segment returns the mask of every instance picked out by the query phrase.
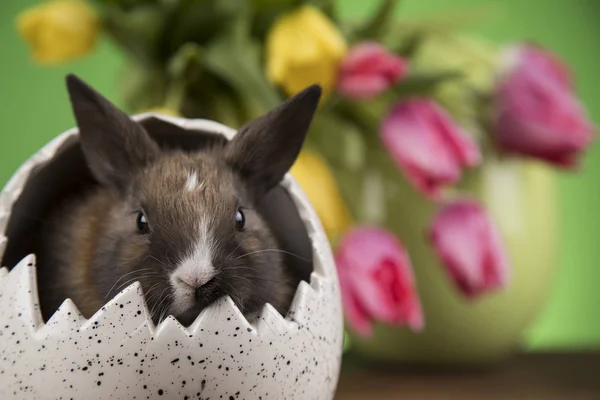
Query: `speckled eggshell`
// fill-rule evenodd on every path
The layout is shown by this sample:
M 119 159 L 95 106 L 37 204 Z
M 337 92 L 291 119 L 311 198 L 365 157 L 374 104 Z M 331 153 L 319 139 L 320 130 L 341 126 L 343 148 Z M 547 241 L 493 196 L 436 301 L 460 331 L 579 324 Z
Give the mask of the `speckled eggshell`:
M 290 310 L 284 318 L 268 304 L 251 325 L 227 296 L 202 312 L 190 327 L 185 328 L 170 316 L 157 327 L 152 323 L 139 284 L 134 282 L 111 300 L 89 320 L 82 317 L 74 303 L 67 299 L 46 324 L 42 321 L 37 298 L 35 255 L 29 255 L 9 272 L 6 268 L 0 269 L 0 399 L 278 399 L 333 399 L 339 373 L 342 349 L 343 329 L 338 282 L 331 250 L 319 220 L 303 192 L 289 174 L 281 184 L 291 197 L 307 230 L 312 246 L 314 268 L 310 284 L 301 282 Z M 6 246 L 6 225 L 13 204 L 20 194 L 33 168 L 51 159 L 66 140 L 78 133 L 73 129 L 57 137 L 26 162 L 11 179 L 0 195 L 0 260 Z M 217 132 L 231 138 L 236 131 L 216 123 L 204 120 L 190 120 L 149 113 L 138 115 L 134 119 L 159 118 L 184 128 Z

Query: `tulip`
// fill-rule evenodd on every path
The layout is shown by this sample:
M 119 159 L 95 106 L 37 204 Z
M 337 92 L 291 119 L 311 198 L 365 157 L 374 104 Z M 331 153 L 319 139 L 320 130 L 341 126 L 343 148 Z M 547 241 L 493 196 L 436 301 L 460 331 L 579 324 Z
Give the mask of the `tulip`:
M 379 322 L 399 326 L 407 325 L 414 331 L 420 331 L 424 324 L 420 302 L 415 285 L 411 262 L 402 244 L 389 232 L 381 228 L 373 227 L 359 227 L 350 231 L 341 239 L 336 256 L 336 264 L 340 281 L 343 304 L 348 323 L 356 333 L 368 337 L 372 331 L 372 323 Z
M 574 92 L 571 76 L 566 66 L 555 56 L 538 47 L 527 45 L 521 45 L 506 51 L 504 55 L 506 65 L 499 80 L 496 92 L 495 138 L 499 146 L 507 152 L 534 157 L 562 167 L 572 167 L 577 164 L 579 155 L 590 145 L 595 128 L 591 124 L 582 105 Z
M 337 86 L 337 91 L 344 96 L 353 99 L 358 99 L 363 100 L 375 97 L 395 84 L 404 77 L 408 69 L 408 64 L 403 58 L 387 51 L 384 46 L 374 42 L 364 42 L 358 44 L 351 49 L 341 65 L 340 70 L 340 74 Z
M 81 56 L 89 52 L 94 48 L 100 27 L 98 19 L 93 10 L 83 2 L 78 0 L 53 0 L 31 8 L 20 14 L 17 21 L 18 30 L 20 34 L 28 43 L 33 50 L 33 59 L 40 64 L 55 64 L 71 60 Z
M 142 111 L 145 112 L 149 112 L 161 114 L 169 116 L 179 117 L 183 116 L 180 113 L 171 108 L 165 107 L 155 107 Z
M 332 22 L 316 8 L 312 6 L 304 5 L 279 18 L 268 33 L 266 46 L 267 66 L 267 76 L 274 83 L 282 86 L 289 96 L 294 95 L 308 86 L 315 83 L 320 84 L 323 90 L 323 98 L 330 92 L 336 83 L 339 64 L 346 54 L 347 46 L 343 36 Z
M 508 283 L 510 275 L 510 269 L 507 255 L 499 234 L 493 222 L 479 204 L 470 200 L 458 200 L 444 207 L 435 218 L 429 230 L 429 236 L 437 253 L 459 290 L 467 297 L 476 297 L 484 293 L 504 288 Z
M 461 168 L 478 165 L 481 158 L 479 150 L 476 144 L 458 125 L 445 110 L 431 100 L 425 99 L 413 99 L 396 104 L 385 119 L 381 129 L 381 139 L 395 162 L 413 184 L 417 188 L 429 197 L 435 199 L 439 198 L 442 187 L 458 182 L 461 176 Z
M 341 194 L 334 176 L 324 159 L 317 153 L 308 149 L 304 149 L 292 167 L 290 172 L 304 191 L 315 210 L 324 227 L 325 232 L 330 240 L 334 241 L 342 235 L 352 224 L 352 218 L 349 210 Z

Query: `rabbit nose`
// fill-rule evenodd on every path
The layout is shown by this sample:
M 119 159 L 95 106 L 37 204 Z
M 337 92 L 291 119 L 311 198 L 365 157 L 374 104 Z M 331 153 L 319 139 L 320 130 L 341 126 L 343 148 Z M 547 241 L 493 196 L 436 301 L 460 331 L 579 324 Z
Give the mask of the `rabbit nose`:
M 180 285 L 194 290 L 197 292 L 207 284 L 212 281 L 213 281 L 213 277 L 203 277 L 193 276 L 181 275 L 176 277 L 176 281 L 178 281 Z
M 214 277 L 208 281 L 200 285 L 195 288 L 195 294 L 197 298 L 199 298 L 214 286 L 215 282 L 215 281 Z

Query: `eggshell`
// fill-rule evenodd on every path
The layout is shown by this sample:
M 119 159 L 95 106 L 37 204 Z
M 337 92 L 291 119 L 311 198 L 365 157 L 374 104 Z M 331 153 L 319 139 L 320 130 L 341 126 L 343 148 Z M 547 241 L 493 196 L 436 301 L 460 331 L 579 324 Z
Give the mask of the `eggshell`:
M 306 231 L 312 252 L 313 268 L 309 283 L 300 283 L 288 314 L 283 316 L 267 303 L 257 318 L 249 323 L 229 297 L 223 298 L 201 313 L 193 324 L 186 329 L 170 316 L 156 327 L 151 320 L 139 283 L 135 282 L 118 294 L 87 321 L 68 298 L 46 324 L 42 319 L 38 304 L 35 255 L 26 256 L 13 269 L 0 268 L 0 398 L 37 399 L 266 399 L 333 399 L 340 369 L 343 335 L 343 327 L 338 283 L 332 253 L 318 217 L 300 187 L 288 173 L 280 185 L 289 196 Z M 44 169 L 49 162 L 77 143 L 77 129 L 72 129 L 62 134 L 45 146 L 19 169 L 0 194 L 0 261 L 11 236 L 7 232 L 11 212 L 30 179 Z M 215 132 L 230 139 L 236 131 L 212 121 L 187 119 L 148 113 L 132 117 L 141 122 L 154 118 L 192 131 Z M 37 197 L 26 204 L 35 210 Z M 49 189 L 40 190 L 41 199 Z

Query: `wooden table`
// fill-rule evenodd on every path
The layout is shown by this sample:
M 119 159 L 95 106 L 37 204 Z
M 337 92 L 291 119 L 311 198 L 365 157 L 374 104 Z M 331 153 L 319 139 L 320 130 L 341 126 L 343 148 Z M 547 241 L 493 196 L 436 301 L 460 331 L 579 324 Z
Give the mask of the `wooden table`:
M 389 399 L 412 400 L 589 400 L 600 400 L 600 352 L 574 354 L 534 354 L 518 356 L 505 364 L 498 366 L 492 370 L 472 372 L 408 372 L 385 370 L 361 370 L 354 367 L 344 368 L 341 375 L 336 400 L 372 400 Z

